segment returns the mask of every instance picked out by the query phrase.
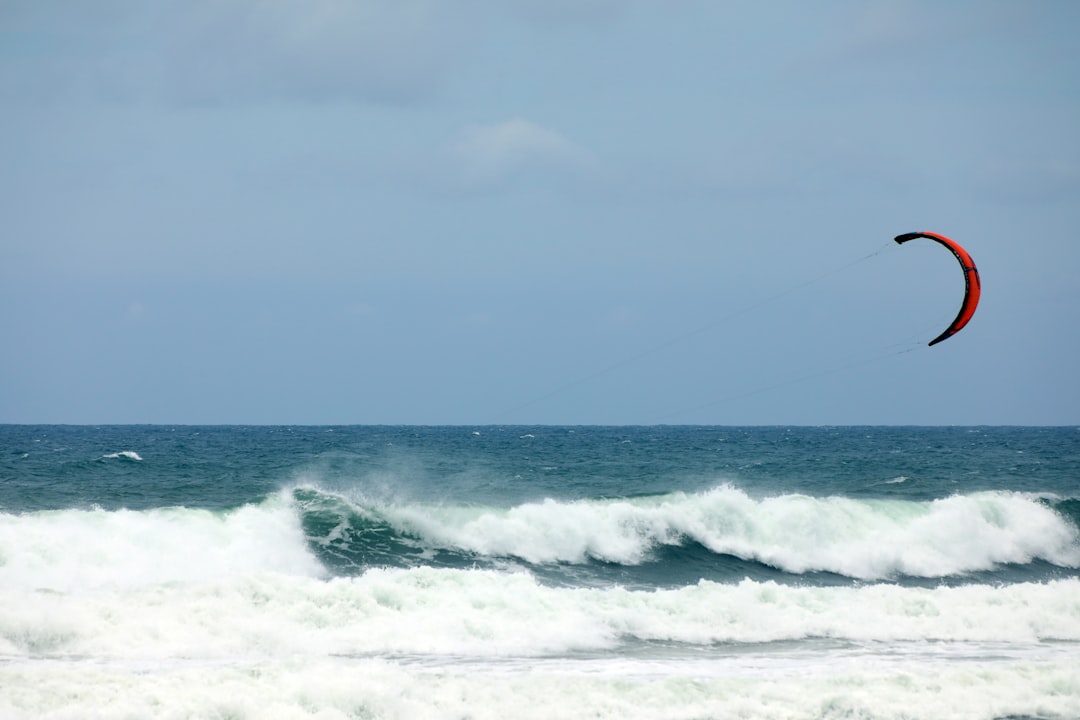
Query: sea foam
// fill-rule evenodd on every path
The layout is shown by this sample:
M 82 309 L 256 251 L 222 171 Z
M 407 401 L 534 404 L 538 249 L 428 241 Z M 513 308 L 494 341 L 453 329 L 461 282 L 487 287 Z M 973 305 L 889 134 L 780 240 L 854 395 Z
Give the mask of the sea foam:
M 59 591 L 64 592 L 97 587 L 123 587 L 203 580 L 261 571 L 316 576 L 324 570 L 308 549 L 295 509 L 284 499 L 276 496 L 267 502 L 222 512 L 178 507 L 138 511 L 101 509 L 48 511 L 15 515 L 0 513 L 0 587 Z
M 792 494 L 755 499 L 736 487 L 722 486 L 707 491 L 628 499 L 567 501 L 547 500 L 504 508 L 473 506 L 358 502 L 358 511 L 376 514 L 402 532 L 431 545 L 486 556 L 519 558 L 532 564 L 602 562 L 632 565 L 645 562 L 658 547 L 696 542 L 713 552 L 758 562 L 792 573 L 825 571 L 865 580 L 890 579 L 898 576 L 939 577 L 991 569 L 1004 564 L 1026 564 L 1038 559 L 1067 569 L 1080 566 L 1079 529 L 1041 500 L 1016 492 L 984 492 L 927 501 L 821 498 Z
M 294 655 L 349 656 L 420 654 L 427 656 L 524 657 L 600 651 L 644 643 L 712 647 L 721 644 L 753 644 L 826 639 L 849 642 L 895 642 L 1036 643 L 1080 641 L 1080 580 L 1074 578 L 1043 583 L 914 588 L 883 584 L 855 587 L 802 587 L 746 580 L 736 584 L 708 582 L 666 590 L 549 587 L 525 573 L 427 568 L 371 570 L 358 577 L 323 580 L 271 573 L 257 573 L 197 582 L 62 593 L 0 589 L 0 656 L 45 657 L 83 656 L 155 659 L 178 657 L 222 658 Z
M 437 720 L 443 718 L 563 720 L 670 720 L 737 717 L 746 720 L 811 720 L 850 718 L 873 720 L 909 720 L 913 718 L 949 718 L 957 720 L 990 720 L 1008 717 L 1072 718 L 1080 716 L 1080 676 L 1066 663 L 1017 662 L 1008 664 L 954 663 L 928 668 L 917 664 L 885 668 L 856 662 L 817 664 L 796 672 L 781 672 L 762 661 L 756 674 L 732 673 L 720 664 L 717 672 L 692 676 L 635 674 L 633 663 L 613 673 L 536 668 L 509 673 L 498 667 L 466 673 L 374 659 L 266 662 L 226 666 L 186 663 L 133 669 L 102 663 L 0 664 L 0 715 L 12 718 L 162 718 L 227 717 L 242 720 L 295 720 L 299 718 L 384 718 L 388 720 Z
M 143 459 L 136 451 L 122 451 L 120 452 L 112 453 L 104 455 L 101 459 L 124 459 L 136 461 L 142 461 Z

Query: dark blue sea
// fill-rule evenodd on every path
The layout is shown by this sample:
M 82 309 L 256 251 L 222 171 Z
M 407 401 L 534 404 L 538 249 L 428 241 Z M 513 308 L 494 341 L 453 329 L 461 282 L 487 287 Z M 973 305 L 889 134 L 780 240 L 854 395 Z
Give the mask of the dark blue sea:
M 895 718 L 1080 718 L 1080 427 L 506 427 L 0 426 L 0 718 L 470 718 Z

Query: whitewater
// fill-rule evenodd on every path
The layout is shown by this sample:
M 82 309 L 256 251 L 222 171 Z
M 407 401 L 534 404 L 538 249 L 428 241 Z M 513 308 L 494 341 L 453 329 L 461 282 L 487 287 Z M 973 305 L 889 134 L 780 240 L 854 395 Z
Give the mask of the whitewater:
M 1080 431 L 1076 428 L 612 428 L 0 426 L 0 718 L 973 718 L 1080 718 Z

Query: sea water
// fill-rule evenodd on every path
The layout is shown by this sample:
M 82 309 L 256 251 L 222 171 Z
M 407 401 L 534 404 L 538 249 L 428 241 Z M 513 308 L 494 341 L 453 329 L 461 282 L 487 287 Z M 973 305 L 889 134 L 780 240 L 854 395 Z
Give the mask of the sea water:
M 309 427 L 23 426 L 0 426 L 0 718 L 1080 718 L 1080 428 L 952 427 Z

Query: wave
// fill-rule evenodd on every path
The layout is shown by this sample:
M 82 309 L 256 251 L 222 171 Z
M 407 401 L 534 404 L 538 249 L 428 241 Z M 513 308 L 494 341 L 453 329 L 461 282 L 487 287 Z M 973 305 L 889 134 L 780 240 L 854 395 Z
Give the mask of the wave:
M 142 461 L 143 459 L 136 451 L 122 451 L 104 455 L 99 459 L 124 459 L 134 461 Z
M 656 590 L 550 587 L 525 573 L 421 567 L 409 569 L 371 569 L 359 577 L 318 579 L 272 573 L 240 575 L 180 584 L 29 594 L 5 587 L 0 593 L 0 657 L 225 657 L 311 655 L 445 655 L 542 657 L 640 647 L 707 647 L 817 640 L 850 643 L 882 642 L 1037 643 L 1080 641 L 1080 578 L 999 586 L 909 588 L 885 583 L 858 587 L 803 587 L 746 580 L 734 585 L 704 581 L 686 587 Z
M 293 493 L 305 516 L 305 529 L 324 557 L 357 566 L 429 564 L 460 565 L 471 561 L 505 559 L 535 567 L 602 565 L 639 568 L 672 558 L 701 564 L 700 553 L 755 564 L 791 575 L 826 574 L 867 581 L 903 578 L 944 578 L 1035 564 L 1068 569 L 1080 569 L 1080 534 L 1068 500 L 1055 504 L 1033 496 L 1010 492 L 983 492 L 926 501 L 810 497 L 792 494 L 756 499 L 736 488 L 724 486 L 702 492 L 604 500 L 559 501 L 551 499 L 504 508 L 470 505 L 387 502 L 325 493 L 313 488 L 299 488 Z
M 174 582 L 204 581 L 240 573 L 271 572 L 319 577 L 325 570 L 309 550 L 294 507 L 288 499 L 278 496 L 258 505 L 248 505 L 228 512 L 179 507 L 142 510 L 75 509 L 18 514 L 0 513 L 0 587 L 68 592 L 88 588 L 129 587 Z
M 640 587 L 546 582 L 543 563 L 523 568 L 523 562 L 492 556 L 485 564 L 461 550 L 433 550 L 432 536 L 401 530 L 402 517 L 435 519 L 462 534 L 477 517 L 513 518 L 513 524 L 547 522 L 548 515 L 585 518 L 598 538 L 608 518 L 633 511 L 668 518 L 674 507 L 697 507 L 701 517 L 722 497 L 742 503 L 760 526 L 771 516 L 767 500 L 753 500 L 727 487 L 705 493 L 618 501 L 547 502 L 505 509 L 452 507 L 437 513 L 419 504 L 367 506 L 309 489 L 277 494 L 260 503 L 220 512 L 178 507 L 140 511 L 72 510 L 0 515 L 0 657 L 231 657 L 307 653 L 350 656 L 415 653 L 541 656 L 647 645 L 768 643 L 822 639 L 854 643 L 884 641 L 1021 642 L 1080 641 L 1080 576 L 1032 582 L 916 587 L 890 583 L 822 585 L 753 580 L 690 580 L 676 587 Z M 1056 513 L 1035 499 L 1009 495 L 980 495 L 943 501 L 947 522 L 972 525 L 972 512 L 1019 543 L 1031 543 L 1025 522 L 1049 523 Z M 734 574 L 745 568 L 732 554 L 718 555 L 702 541 L 677 540 L 657 519 L 633 526 L 654 532 L 628 535 L 644 543 L 669 538 L 666 561 L 695 567 L 727 563 Z M 864 509 L 880 522 L 891 517 L 901 528 L 944 511 L 928 505 Z M 369 555 L 368 564 L 352 575 L 328 572 L 325 551 L 358 552 L 358 542 Z M 818 518 L 839 512 L 830 501 L 783 495 L 778 499 Z M 886 541 L 874 547 L 882 556 L 899 552 Z M 408 568 L 376 561 L 407 557 Z M 504 552 L 491 538 L 507 538 L 508 528 L 484 540 Z M 753 526 L 745 515 L 731 527 Z M 633 575 L 639 567 L 615 565 Z
M 603 500 L 545 501 L 507 507 L 374 501 L 302 487 L 277 493 L 262 502 L 224 511 L 179 507 L 139 510 L 71 509 L 0 515 L 0 587 L 69 592 L 84 588 L 109 588 L 209 581 L 225 577 L 269 573 L 312 578 L 361 575 L 374 568 L 431 568 L 525 571 L 548 585 L 569 587 L 624 586 L 632 588 L 685 586 L 703 579 L 732 583 L 744 578 L 816 585 L 849 585 L 854 581 L 897 581 L 912 585 L 1038 581 L 1080 576 L 1080 532 L 1070 517 L 1077 509 L 1075 500 L 1050 501 L 1014 493 L 980 493 L 926 502 L 824 498 L 790 495 L 758 499 L 727 486 L 699 493 Z

